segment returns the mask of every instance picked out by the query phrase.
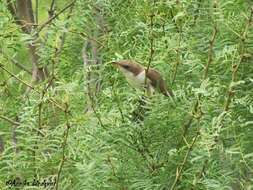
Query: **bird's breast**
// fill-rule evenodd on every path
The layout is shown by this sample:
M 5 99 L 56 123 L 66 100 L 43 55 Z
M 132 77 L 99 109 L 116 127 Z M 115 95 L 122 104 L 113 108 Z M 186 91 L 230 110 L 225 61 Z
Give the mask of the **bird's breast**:
M 126 75 L 126 79 L 130 85 L 134 87 L 135 88 L 143 88 L 143 86 L 145 82 L 145 71 L 143 71 L 137 75 L 134 75 L 134 74 L 130 72 L 126 72 L 125 75 Z
M 144 70 L 137 75 L 132 74 L 134 73 L 128 72 L 124 73 L 127 81 L 128 81 L 129 84 L 135 88 L 143 90 L 145 82 L 145 70 Z M 153 87 L 150 83 L 149 79 L 147 79 L 148 87 L 151 93 L 155 92 Z

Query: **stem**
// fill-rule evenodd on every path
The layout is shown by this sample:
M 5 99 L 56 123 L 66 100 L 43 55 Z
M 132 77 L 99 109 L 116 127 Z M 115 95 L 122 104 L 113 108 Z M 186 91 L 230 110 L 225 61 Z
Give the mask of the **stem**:
M 207 77 L 210 65 L 212 63 L 213 59 L 213 54 L 214 42 L 217 36 L 217 32 L 218 32 L 217 28 L 217 24 L 215 23 L 214 25 L 213 32 L 212 36 L 209 42 L 209 46 L 208 57 L 207 63 L 205 68 L 204 73 L 203 79 L 206 79 Z
M 8 70 L 1 64 L 0 63 L 0 68 L 6 72 L 14 78 L 28 87 L 37 93 L 40 94 L 40 92 L 36 89 L 35 88 L 35 87 L 31 85 L 19 78 L 14 74 L 12 73 Z M 52 103 L 57 107 L 63 111 L 65 110 L 63 107 L 52 98 L 49 98 L 48 101 Z
M 39 9 L 39 0 L 36 0 L 35 3 L 35 21 L 36 27 L 38 25 L 38 21 Z
M 57 173 L 56 184 L 55 190 L 58 190 L 60 177 L 62 172 L 63 167 L 66 159 L 66 152 L 67 142 L 69 134 L 70 126 L 71 128 L 69 121 L 68 115 L 69 115 L 68 107 L 69 107 L 67 103 L 65 105 L 66 109 L 65 107 L 65 112 L 66 128 L 63 134 L 62 151 L 62 156 L 61 161 L 59 165 L 59 168 Z
M 13 125 L 17 125 L 16 126 L 20 125 L 20 123 L 8 118 L 9 117 L 6 117 L 2 115 L 0 115 L 0 119 L 2 119 L 8 122 Z
M 221 129 L 224 127 L 224 123 L 223 122 L 226 115 L 229 110 L 229 105 L 231 104 L 231 100 L 234 94 L 233 89 L 232 83 L 236 82 L 237 72 L 239 68 L 239 67 L 243 61 L 244 56 L 245 52 L 245 41 L 247 37 L 248 30 L 252 22 L 253 18 L 253 8 L 251 8 L 251 11 L 250 16 L 243 32 L 242 31 L 241 45 L 242 47 L 241 48 L 240 57 L 238 63 L 232 65 L 232 72 L 231 81 L 229 85 L 228 86 L 227 95 L 226 99 L 224 103 L 223 110 L 219 115 L 220 120 L 217 123 L 215 127 L 216 130 L 212 133 L 218 135 L 214 135 L 213 143 L 211 145 L 209 149 L 210 154 L 214 149 L 214 147 L 218 144 L 218 140 Z M 206 170 L 208 167 L 209 159 L 206 159 L 203 164 L 201 170 L 198 174 L 197 176 L 197 180 L 199 180 L 203 177 L 206 172 Z
M 214 23 L 213 27 L 213 31 L 210 41 L 209 39 L 209 43 L 208 54 L 207 63 L 205 67 L 201 83 L 202 84 L 207 77 L 208 75 L 209 68 L 211 64 L 213 61 L 213 54 L 214 44 L 217 37 L 218 29 L 217 30 L 217 25 L 218 24 Z M 184 130 L 181 142 L 185 139 L 188 132 L 188 130 L 190 127 L 194 118 L 194 113 L 197 109 L 200 103 L 200 102 L 202 95 L 200 94 L 199 93 L 196 101 L 193 106 L 193 108 L 191 112 L 191 114 L 188 120 L 187 124 L 184 125 Z M 213 7 L 213 9 L 217 8 L 217 3 L 215 0 Z
M 193 147 L 196 142 L 197 139 L 199 135 L 199 128 L 192 141 L 192 142 L 188 148 L 188 149 L 185 155 L 182 163 L 180 164 L 179 165 L 176 170 L 176 176 L 174 181 L 170 189 L 170 190 L 174 190 L 176 186 L 179 181 L 182 174 L 183 170 L 185 166 L 191 151 L 192 151 Z
M 76 1 L 77 0 L 75 0 L 73 1 L 67 5 L 61 10 L 57 13 L 51 17 L 46 21 L 39 26 L 37 30 L 33 35 L 36 36 L 41 32 L 41 30 L 49 24 L 61 14 L 67 10 L 68 9 L 75 5 Z
M 147 90 L 148 90 L 147 85 L 147 74 L 149 70 L 151 63 L 153 59 L 154 53 L 154 40 L 153 29 L 154 25 L 153 20 L 155 16 L 156 15 L 152 12 L 154 11 L 152 11 L 149 17 L 150 19 L 150 28 L 149 32 L 150 46 L 150 52 L 148 62 L 147 68 L 145 70 L 145 83 L 144 83 Z M 153 9 L 155 6 L 155 0 L 154 0 L 152 6 Z

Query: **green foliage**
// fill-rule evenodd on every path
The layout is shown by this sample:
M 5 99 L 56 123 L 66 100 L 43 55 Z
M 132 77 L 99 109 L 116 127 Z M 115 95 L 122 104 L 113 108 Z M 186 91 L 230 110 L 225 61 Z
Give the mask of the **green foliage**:
M 47 66 L 50 73 L 54 71 L 54 78 L 51 86 L 47 87 L 51 78 L 36 84 L 31 82 L 31 74 L 14 65 L 12 59 L 16 60 L 30 70 L 32 66 L 26 46 L 34 40 L 32 34 L 24 34 L 7 9 L 7 1 L 0 2 L 0 148 L 4 143 L 4 149 L 0 154 L 0 189 L 8 189 L 6 181 L 17 178 L 24 180 L 59 178 L 59 189 L 101 190 L 121 190 L 206 189 L 246 189 L 253 189 L 253 78 L 252 55 L 253 51 L 252 6 L 251 1 L 236 0 L 206 1 L 199 0 L 165 1 L 135 0 L 89 0 L 83 1 L 77 0 L 72 11 L 68 9 L 46 26 L 39 35 L 38 41 L 42 44 L 38 50 L 40 67 Z M 145 98 L 145 107 L 141 108 L 140 101 L 144 94 L 129 87 L 124 78 L 108 62 L 119 59 L 133 59 L 148 67 L 150 56 L 151 40 L 154 41 L 154 54 L 150 66 L 160 71 L 175 94 L 174 101 L 157 93 L 152 98 Z M 83 62 L 82 50 L 87 39 L 97 43 L 99 56 L 103 64 L 96 66 L 85 66 Z M 101 83 L 100 91 L 89 95 L 88 70 L 91 70 Z M 39 1 L 39 25 L 47 20 L 46 10 L 50 7 L 50 1 Z M 140 107 L 144 113 L 144 120 L 139 122 L 134 119 L 134 112 L 140 112 Z M 56 12 L 65 7 L 58 2 Z M 34 85 L 34 89 L 29 89 L 23 82 Z M 88 47 L 88 56 L 92 55 L 92 47 Z M 101 16 L 102 24 L 98 22 L 96 14 Z M 59 1 L 64 4 L 71 1 Z

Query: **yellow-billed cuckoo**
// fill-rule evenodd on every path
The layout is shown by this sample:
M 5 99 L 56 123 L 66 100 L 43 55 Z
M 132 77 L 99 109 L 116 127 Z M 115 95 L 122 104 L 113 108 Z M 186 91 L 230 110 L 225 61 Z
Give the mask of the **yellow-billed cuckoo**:
M 120 61 L 114 61 L 111 63 L 115 66 L 122 72 L 129 84 L 135 88 L 143 90 L 146 82 L 146 84 L 148 95 L 152 94 L 157 90 L 166 96 L 171 96 L 172 98 L 173 94 L 172 91 L 167 88 L 166 84 L 161 75 L 159 72 L 151 68 L 147 69 L 143 66 L 133 61 L 129 60 L 122 60 Z

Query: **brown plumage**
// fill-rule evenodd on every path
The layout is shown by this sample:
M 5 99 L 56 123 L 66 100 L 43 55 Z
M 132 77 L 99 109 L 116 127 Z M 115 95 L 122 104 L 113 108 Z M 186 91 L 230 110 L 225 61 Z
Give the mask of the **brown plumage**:
M 133 61 L 129 60 L 120 60 L 122 61 L 118 61 L 112 62 L 125 76 L 128 82 L 134 87 L 142 90 L 145 84 L 145 77 L 146 71 L 145 67 Z M 147 78 L 148 94 L 153 94 L 154 91 L 157 90 L 166 96 L 174 96 L 171 90 L 167 89 L 166 84 L 159 72 L 154 69 L 150 68 L 149 68 L 147 72 Z

